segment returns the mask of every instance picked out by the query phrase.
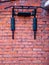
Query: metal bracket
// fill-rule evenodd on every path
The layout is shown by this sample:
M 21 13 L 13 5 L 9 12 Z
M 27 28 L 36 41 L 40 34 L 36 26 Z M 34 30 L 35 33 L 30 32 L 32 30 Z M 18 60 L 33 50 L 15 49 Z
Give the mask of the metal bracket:
M 15 27 L 15 20 L 14 16 L 26 16 L 24 17 L 29 16 L 34 16 L 33 21 L 33 27 L 34 35 L 34 39 L 36 39 L 37 26 L 37 18 L 36 17 L 37 9 L 40 8 L 47 10 L 43 7 L 39 6 L 10 6 L 5 8 L 6 9 L 13 7 L 12 8 L 12 12 L 11 25 L 12 35 L 12 39 L 14 39 L 14 35 Z M 29 12 L 18 12 L 18 14 L 15 14 L 14 8 L 15 9 L 33 9 L 35 11 Z

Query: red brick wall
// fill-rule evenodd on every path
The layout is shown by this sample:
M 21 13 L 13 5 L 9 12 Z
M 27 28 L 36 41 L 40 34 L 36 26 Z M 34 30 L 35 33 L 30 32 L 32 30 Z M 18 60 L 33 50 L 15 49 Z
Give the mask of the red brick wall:
M 16 22 L 15 28 L 16 26 L 15 34 L 15 38 L 13 41 L 12 39 L 11 35 L 12 36 L 10 28 L 10 24 L 11 18 L 10 20 L 11 16 L 11 9 L 4 10 L 3 8 L 9 5 L 15 4 L 13 3 L 4 3 L 6 4 L 1 4 L 0 9 L 0 65 L 49 65 L 49 15 L 45 10 L 39 9 L 37 11 L 38 25 L 37 35 L 37 39 L 35 41 L 34 39 L 33 28 L 32 27 L 33 21 L 33 17 L 25 17 L 27 18 L 23 17 L 20 17 L 16 16 L 15 19 L 15 24 Z M 20 0 L 17 0 L 16 3 L 16 5 L 30 5 L 39 6 L 43 3 L 42 2 L 41 0 L 23 0 L 25 1 L 21 0 L 24 2 L 20 2 Z M 23 11 L 21 10 L 15 10 L 18 11 Z

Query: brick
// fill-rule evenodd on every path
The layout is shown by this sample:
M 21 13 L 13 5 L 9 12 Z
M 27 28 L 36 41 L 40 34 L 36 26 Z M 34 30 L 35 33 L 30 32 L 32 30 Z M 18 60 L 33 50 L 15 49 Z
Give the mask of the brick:
M 49 65 L 49 60 L 48 62 L 49 58 L 49 17 L 48 12 L 44 11 L 46 10 L 40 9 L 42 8 L 37 9 L 37 16 L 36 14 L 37 20 L 37 32 L 36 36 L 37 36 L 36 40 L 34 40 L 34 36 L 33 25 L 33 19 L 34 17 L 33 16 L 27 17 L 21 17 L 15 16 L 15 25 L 16 29 L 14 33 L 14 35 L 15 39 L 13 41 L 12 38 L 12 34 L 10 26 L 11 28 L 11 20 L 12 14 L 11 16 L 12 12 L 11 14 L 12 9 L 11 11 L 12 8 L 7 9 L 3 9 L 7 6 L 9 6 L 14 4 L 16 2 L 17 7 L 18 5 L 33 6 L 39 6 L 44 5 L 42 4 L 46 1 L 45 0 L 41 1 L 41 0 L 36 1 L 38 0 L 30 0 L 32 1 L 26 0 L 18 0 L 14 2 L 14 3 L 12 2 L 0 4 L 0 65 Z M 24 9 L 23 11 L 26 12 L 31 12 L 34 10 L 28 10 L 30 9 L 26 10 Z M 21 11 L 23 10 L 18 9 L 20 10 L 16 10 L 15 8 L 15 13 L 19 13 L 17 12 Z

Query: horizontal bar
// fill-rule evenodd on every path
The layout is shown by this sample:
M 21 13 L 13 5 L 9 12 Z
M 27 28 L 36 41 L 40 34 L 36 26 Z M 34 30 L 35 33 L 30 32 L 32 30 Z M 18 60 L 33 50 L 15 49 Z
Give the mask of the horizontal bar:
M 0 1 L 0 3 L 11 2 L 9 1 Z
M 12 2 L 17 0 L 11 0 L 13 1 L 9 0 L 7 1 L 0 1 L 0 3 Z
M 41 8 L 45 10 L 47 10 L 47 8 L 40 6 L 11 6 L 4 8 L 7 9 L 13 7 L 15 8 L 13 9 L 36 9 Z
M 16 9 L 35 9 L 39 8 L 46 9 L 44 7 L 38 6 L 11 6 L 4 8 L 7 9 L 13 7 Z
M 15 6 L 16 9 L 34 9 L 38 7 L 32 6 Z

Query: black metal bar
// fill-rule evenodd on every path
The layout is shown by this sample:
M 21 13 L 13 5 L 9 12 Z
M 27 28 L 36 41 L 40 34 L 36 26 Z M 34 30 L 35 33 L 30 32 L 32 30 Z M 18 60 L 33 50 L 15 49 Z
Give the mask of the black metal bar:
M 18 12 L 17 16 L 25 16 L 26 17 L 31 16 L 31 13 L 29 12 Z
M 14 39 L 14 31 L 12 31 L 12 39 Z
M 14 9 L 14 5 L 12 8 L 12 16 L 13 18 L 15 13 Z
M 12 35 L 12 39 L 14 39 L 14 35 L 15 27 L 15 21 L 14 14 L 15 16 L 14 8 L 13 6 L 12 10 L 12 14 L 11 23 L 11 27 Z
M 41 6 L 14 6 L 14 8 L 17 9 L 36 9 L 38 8 L 47 9 Z M 13 6 L 8 6 L 10 7 L 6 7 L 5 9 L 13 7 Z
M 36 39 L 36 35 L 37 29 L 37 23 L 36 12 L 37 12 L 35 8 L 34 10 L 34 14 L 33 23 L 33 27 L 34 35 L 34 39 Z
M 15 9 L 33 9 L 37 7 L 34 6 L 15 6 Z
M 9 0 L 7 1 L 0 1 L 0 3 L 4 3 L 13 1 L 17 1 L 15 0 Z
M 35 16 L 33 19 L 33 27 L 34 35 L 34 39 L 36 39 L 36 35 L 37 29 L 37 18 Z
M 34 41 L 36 38 L 36 32 L 38 31 L 34 31 Z

